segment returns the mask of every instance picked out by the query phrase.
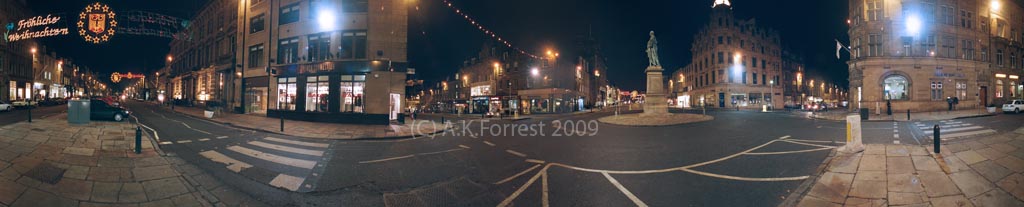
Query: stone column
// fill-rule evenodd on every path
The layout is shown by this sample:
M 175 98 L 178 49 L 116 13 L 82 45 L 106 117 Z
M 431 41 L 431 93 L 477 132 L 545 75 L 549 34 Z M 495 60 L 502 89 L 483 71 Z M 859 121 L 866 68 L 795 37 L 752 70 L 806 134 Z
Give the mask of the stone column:
M 667 102 L 663 79 L 663 69 L 659 66 L 650 66 L 646 69 L 647 77 L 647 91 L 645 103 L 644 103 L 642 116 L 651 116 L 664 115 L 668 114 Z

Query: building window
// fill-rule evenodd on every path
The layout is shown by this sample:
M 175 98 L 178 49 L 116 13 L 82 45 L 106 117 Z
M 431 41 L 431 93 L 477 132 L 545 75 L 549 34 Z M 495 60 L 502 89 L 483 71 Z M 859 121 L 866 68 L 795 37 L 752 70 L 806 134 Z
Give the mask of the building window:
M 344 12 L 367 12 L 368 10 L 368 1 L 370 0 L 342 0 L 342 7 Z
M 913 39 L 913 37 L 902 37 L 902 50 L 903 56 L 911 56 L 912 52 L 912 47 L 911 47 Z
M 756 57 L 752 57 L 752 67 L 756 68 L 757 66 L 757 62 L 758 62 Z
M 985 62 L 989 61 L 988 52 L 988 48 L 984 47 L 982 47 L 980 51 L 981 51 L 981 61 Z
M 260 14 L 255 16 L 250 19 L 250 33 L 254 33 L 262 31 L 265 29 L 265 19 L 264 14 Z
M 263 2 L 263 0 L 250 0 L 250 6 L 255 5 L 259 3 Z
M 996 80 L 996 90 L 995 97 L 998 98 L 1002 98 L 1003 96 L 1003 81 L 1001 80 Z
M 742 72 L 742 77 L 741 75 L 742 81 L 743 84 L 747 84 L 747 78 L 746 80 L 747 75 L 746 77 L 747 72 Z
M 307 77 L 306 90 L 306 103 L 305 110 L 309 112 L 328 112 L 329 86 L 329 76 L 311 76 Z
M 965 10 L 961 10 L 961 27 L 968 28 L 966 29 L 971 29 L 973 26 L 973 13 Z
M 905 76 L 899 75 L 892 75 L 885 78 L 883 82 L 883 95 L 885 100 L 908 100 L 909 98 L 907 93 L 909 84 L 909 82 Z
M 934 100 L 942 100 L 944 99 L 942 91 L 943 85 L 944 84 L 940 81 L 933 81 L 935 82 L 931 82 L 931 99 Z
M 300 12 L 299 11 L 299 5 L 300 4 L 296 3 L 291 5 L 285 6 L 280 9 L 280 14 L 279 25 L 282 25 L 299 21 Z
M 359 32 L 346 32 L 342 33 L 340 53 L 339 57 L 346 59 L 365 59 L 367 51 L 367 34 L 364 30 Z
M 975 51 L 974 46 L 974 42 L 970 40 L 966 39 L 962 41 L 962 45 L 961 43 L 962 49 L 962 55 L 963 59 L 968 60 L 973 60 Z
M 287 78 L 278 78 L 278 110 L 288 110 L 292 111 L 296 110 L 296 105 L 295 103 L 297 95 L 296 77 L 291 77 Z
M 1017 58 L 1016 54 L 1011 52 L 1010 54 L 1010 58 L 1009 60 L 1011 69 L 1012 68 L 1016 68 L 1017 66 Z
M 308 36 L 308 45 L 309 45 L 307 53 L 309 54 L 311 61 L 315 61 L 331 59 L 333 55 L 330 51 L 331 33 L 322 33 Z
M 252 45 L 249 49 L 249 57 L 248 55 L 249 61 L 249 68 L 257 67 L 261 67 L 265 61 L 264 60 L 264 46 L 261 44 L 253 46 Z
M 767 75 L 763 74 L 762 73 L 761 80 L 762 85 L 766 85 L 768 84 L 766 80 L 766 76 Z M 756 76 L 755 77 L 756 79 Z
M 718 36 L 718 44 L 720 45 L 724 43 L 724 37 L 722 36 Z
M 876 21 L 881 20 L 882 17 L 883 19 L 882 1 L 880 0 L 868 0 L 867 3 L 867 7 L 865 7 L 866 13 L 867 13 L 868 21 Z
M 718 63 L 720 64 L 724 64 L 724 54 L 723 52 L 719 52 L 717 53 L 718 59 Z
M 935 35 L 926 35 L 920 40 L 921 47 L 927 54 L 925 55 L 933 55 L 934 52 L 936 52 L 936 40 Z
M 955 25 L 955 12 L 953 8 L 948 6 L 941 6 L 942 17 L 941 19 L 944 24 L 951 25 Z
M 766 60 L 761 59 L 763 60 L 761 60 L 761 65 L 762 69 L 766 69 Z
M 363 95 L 365 84 L 365 75 L 343 75 L 341 78 L 340 90 L 341 94 L 341 112 L 354 113 L 364 113 L 364 99 Z
M 882 56 L 883 52 L 882 47 L 883 38 L 882 35 L 874 34 L 870 35 L 869 36 L 869 45 L 868 56 Z
M 757 73 L 752 73 L 752 80 L 754 85 L 757 85 L 758 84 Z
M 956 94 L 959 98 L 961 100 L 966 100 L 967 96 L 967 83 L 964 81 L 957 81 L 956 84 Z
M 997 49 L 996 54 L 996 64 L 1001 66 L 1004 65 L 1003 58 L 1003 51 Z
M 285 64 L 296 63 L 298 60 L 298 37 L 293 37 L 295 38 L 291 38 L 280 40 L 279 42 L 277 59 L 279 64 Z
M 942 49 L 942 53 L 943 57 L 950 58 L 956 58 L 955 44 L 956 44 L 955 38 L 951 36 L 945 36 L 943 39 Z

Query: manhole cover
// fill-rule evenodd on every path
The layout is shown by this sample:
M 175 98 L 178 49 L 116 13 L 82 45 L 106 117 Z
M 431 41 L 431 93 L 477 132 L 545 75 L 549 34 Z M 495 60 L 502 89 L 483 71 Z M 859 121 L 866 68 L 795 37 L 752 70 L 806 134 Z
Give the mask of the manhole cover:
M 55 166 L 47 162 L 44 162 L 31 169 L 27 172 L 24 175 L 35 179 L 39 181 L 53 185 L 54 184 L 61 180 L 66 170 Z

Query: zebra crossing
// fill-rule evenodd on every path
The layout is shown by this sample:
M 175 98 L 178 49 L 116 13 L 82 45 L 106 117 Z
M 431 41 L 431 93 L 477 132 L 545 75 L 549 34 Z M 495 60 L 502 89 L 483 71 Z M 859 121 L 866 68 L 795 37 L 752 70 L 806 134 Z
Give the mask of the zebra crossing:
M 316 188 L 318 178 L 323 172 L 331 156 L 331 144 L 325 142 L 303 141 L 271 137 L 264 138 L 247 141 L 221 148 L 199 152 L 201 156 L 213 162 L 223 164 L 228 170 L 267 184 L 273 186 L 297 192 L 309 192 Z
M 957 120 L 945 120 L 935 123 L 940 126 L 940 136 L 942 141 L 946 141 L 975 136 L 991 134 L 998 132 L 988 128 Z M 915 122 L 915 126 L 920 129 L 923 134 L 930 139 L 933 139 L 934 129 L 933 130 L 934 125 L 929 125 L 919 122 Z

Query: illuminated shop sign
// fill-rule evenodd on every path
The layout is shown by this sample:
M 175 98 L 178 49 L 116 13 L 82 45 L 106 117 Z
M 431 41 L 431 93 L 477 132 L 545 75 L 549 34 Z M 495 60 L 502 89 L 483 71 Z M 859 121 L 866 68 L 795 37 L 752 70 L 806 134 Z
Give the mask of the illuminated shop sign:
M 88 42 L 96 44 L 106 42 L 115 34 L 115 29 L 117 26 L 117 22 L 115 19 L 116 13 L 108 6 L 97 2 L 86 7 L 79 15 L 79 20 L 77 23 L 79 35 L 80 35 Z
M 491 87 L 489 86 L 477 86 L 471 88 L 471 96 L 486 96 L 491 95 Z
M 4 38 L 9 42 L 38 38 L 65 35 L 69 34 L 67 26 L 66 28 L 61 24 L 57 24 L 63 19 L 59 16 L 48 15 L 44 16 L 38 16 L 27 19 L 20 20 L 16 23 L 8 23 L 6 26 L 7 32 L 5 32 Z

